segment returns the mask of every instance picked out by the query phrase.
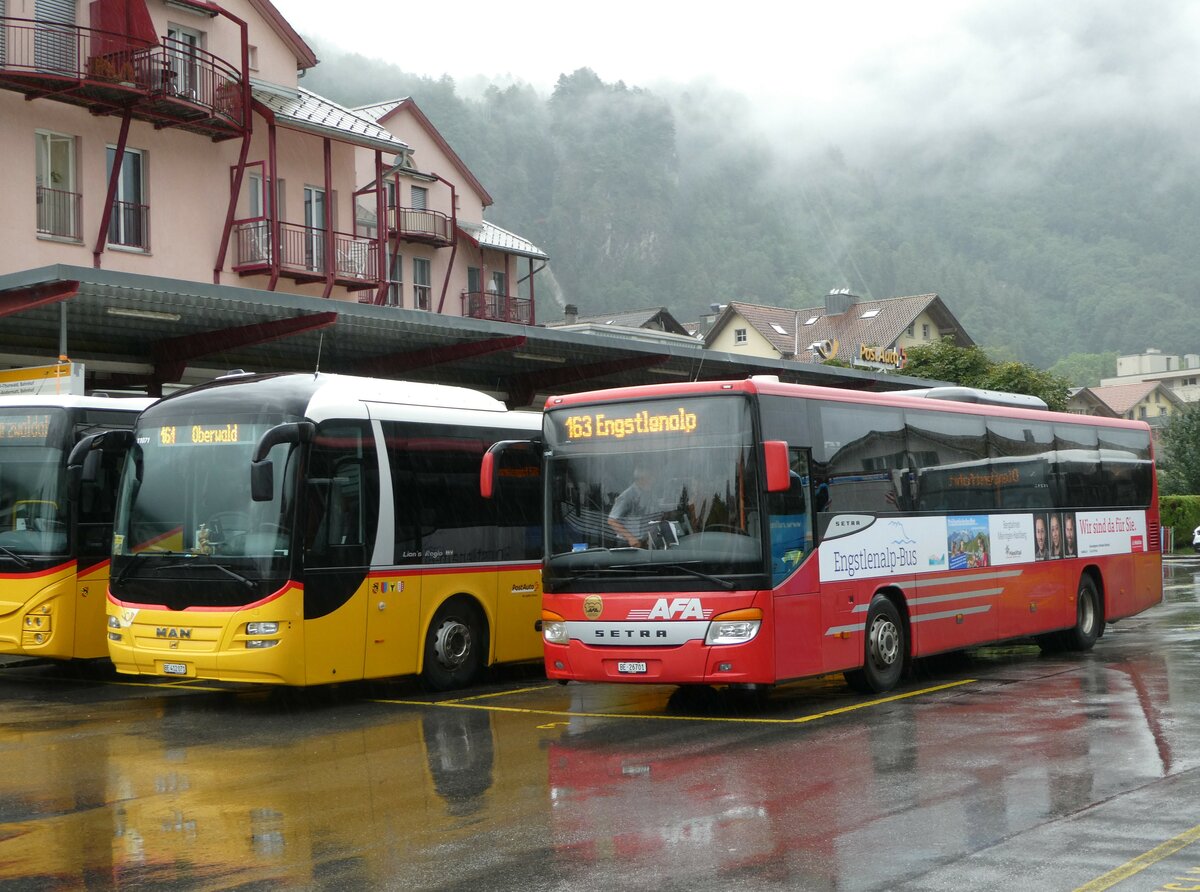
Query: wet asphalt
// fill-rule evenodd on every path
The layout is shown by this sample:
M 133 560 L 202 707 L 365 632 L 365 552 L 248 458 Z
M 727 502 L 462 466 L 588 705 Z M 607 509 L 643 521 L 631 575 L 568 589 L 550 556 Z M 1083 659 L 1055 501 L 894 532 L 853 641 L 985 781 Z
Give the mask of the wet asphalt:
M 1200 559 L 1184 556 L 1165 562 L 1165 602 L 1142 615 L 1111 626 L 1090 654 L 1045 656 L 1023 641 L 923 662 L 889 697 L 861 698 L 834 676 L 781 686 L 760 698 L 661 686 L 551 685 L 534 666 L 504 670 L 471 691 L 431 696 L 410 680 L 301 691 L 117 677 L 108 666 L 0 660 L 0 890 L 116 889 L 479 889 L 1130 890 L 1200 889 Z

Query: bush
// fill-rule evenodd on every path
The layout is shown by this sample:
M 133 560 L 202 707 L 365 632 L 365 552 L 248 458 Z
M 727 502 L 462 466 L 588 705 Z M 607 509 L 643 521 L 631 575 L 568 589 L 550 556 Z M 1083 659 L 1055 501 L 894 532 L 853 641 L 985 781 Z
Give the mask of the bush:
M 1192 495 L 1182 496 L 1162 496 L 1159 501 L 1161 526 L 1173 528 L 1173 537 L 1176 550 L 1190 551 L 1193 531 L 1200 523 L 1200 496 Z

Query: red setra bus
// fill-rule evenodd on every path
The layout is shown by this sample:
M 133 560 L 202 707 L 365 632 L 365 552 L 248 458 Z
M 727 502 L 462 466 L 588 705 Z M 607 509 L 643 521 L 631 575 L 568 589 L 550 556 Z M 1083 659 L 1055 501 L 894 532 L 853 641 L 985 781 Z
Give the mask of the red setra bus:
M 1161 555 L 1156 481 L 1149 428 L 1144 423 L 1049 412 L 1034 398 L 956 388 L 876 394 L 782 383 L 758 376 L 744 381 L 647 386 L 550 398 L 544 418 L 547 544 L 542 621 L 546 670 L 552 679 L 755 686 L 838 671 L 863 692 L 889 691 L 913 658 L 1032 635 L 1044 650 L 1089 650 L 1109 622 L 1138 613 L 1162 600 Z

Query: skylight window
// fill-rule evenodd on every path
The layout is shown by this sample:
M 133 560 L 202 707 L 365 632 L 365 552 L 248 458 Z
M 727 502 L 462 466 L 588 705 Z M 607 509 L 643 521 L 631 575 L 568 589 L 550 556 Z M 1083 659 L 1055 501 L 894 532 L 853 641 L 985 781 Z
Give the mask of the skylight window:
M 814 324 L 821 316 L 812 316 L 806 320 L 803 324 L 807 326 Z
M 876 316 L 881 312 L 881 308 L 875 308 L 864 311 L 859 318 L 872 318 Z
M 787 335 L 788 333 L 783 327 L 775 323 L 770 323 L 773 330 L 777 333 L 781 335 Z

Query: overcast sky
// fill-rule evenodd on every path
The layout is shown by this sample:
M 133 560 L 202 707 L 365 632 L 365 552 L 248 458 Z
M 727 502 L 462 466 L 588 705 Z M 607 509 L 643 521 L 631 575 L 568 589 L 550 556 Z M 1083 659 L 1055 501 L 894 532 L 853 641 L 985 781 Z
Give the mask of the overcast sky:
M 275 0 L 280 11 L 304 36 L 392 62 L 408 72 L 466 82 L 478 74 L 495 80 L 520 79 L 548 92 L 560 74 L 589 66 L 604 80 L 654 88 L 665 82 L 684 84 L 698 79 L 747 94 L 777 120 L 801 115 L 809 127 L 898 126 L 930 128 L 981 122 L 1029 126 L 1102 116 L 1179 116 L 1184 106 L 1194 108 L 1200 88 L 1200 2 L 1196 0 L 982 0 L 844 0 L 840 3 L 733 0 L 719 4 L 657 0 L 611 0 L 599 5 L 567 0 L 458 0 L 418 12 L 414 6 L 370 0 Z

